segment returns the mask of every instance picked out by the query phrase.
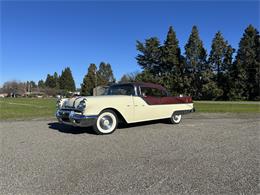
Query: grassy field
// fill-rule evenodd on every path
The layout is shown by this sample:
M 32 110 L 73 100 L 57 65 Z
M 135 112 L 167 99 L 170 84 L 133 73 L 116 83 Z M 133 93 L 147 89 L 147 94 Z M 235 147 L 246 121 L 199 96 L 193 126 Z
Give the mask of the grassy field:
M 204 112 L 215 113 L 213 112 L 222 113 L 220 112 L 225 113 L 229 112 L 232 113 L 260 113 L 260 103 L 258 102 L 227 102 L 205 101 L 195 101 L 194 103 L 194 107 L 195 107 L 197 112 Z
M 56 99 L 52 98 L 53 99 L 46 99 L 26 98 L 2 98 L 4 99 L 0 99 L 0 120 L 11 119 L 18 119 L 39 118 L 49 118 L 54 117 L 54 115 L 56 107 Z
M 55 113 L 56 105 L 56 99 L 52 98 L 53 99 L 45 99 L 23 98 L 4 98 L 0 100 L 0 120 L 13 119 L 19 119 L 24 120 L 22 119 L 43 118 L 53 118 Z M 207 112 L 211 113 L 216 112 L 225 113 L 229 112 L 234 113 L 260 113 L 260 102 L 225 102 L 203 101 L 195 101 L 194 105 L 196 109 L 196 112 Z

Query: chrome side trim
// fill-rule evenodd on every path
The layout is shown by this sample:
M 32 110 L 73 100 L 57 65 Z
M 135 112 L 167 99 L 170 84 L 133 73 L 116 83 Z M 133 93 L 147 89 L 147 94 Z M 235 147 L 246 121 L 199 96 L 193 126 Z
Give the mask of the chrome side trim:
M 190 109 L 192 110 L 183 110 L 175 111 L 174 114 L 177 115 L 181 115 L 188 114 L 194 112 L 195 112 L 195 108 Z

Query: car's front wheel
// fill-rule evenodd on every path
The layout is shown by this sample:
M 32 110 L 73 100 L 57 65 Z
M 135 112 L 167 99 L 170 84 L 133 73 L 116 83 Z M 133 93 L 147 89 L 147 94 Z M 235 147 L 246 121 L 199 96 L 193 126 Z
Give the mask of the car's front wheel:
M 118 120 L 117 116 L 114 111 L 110 110 L 104 110 L 104 111 L 100 113 L 94 125 L 94 129 L 97 134 L 109 134 L 113 133 L 116 129 L 118 124 Z
M 173 124 L 179 124 L 181 122 L 182 116 L 183 115 L 178 114 L 180 115 L 176 114 L 173 113 L 173 114 L 170 119 L 170 122 Z

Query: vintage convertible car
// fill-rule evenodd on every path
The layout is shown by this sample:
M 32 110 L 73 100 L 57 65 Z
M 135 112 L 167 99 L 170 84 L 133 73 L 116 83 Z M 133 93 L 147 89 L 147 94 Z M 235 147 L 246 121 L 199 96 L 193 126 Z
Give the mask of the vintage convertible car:
M 123 121 L 127 123 L 133 123 L 152 120 L 168 118 L 171 123 L 176 124 L 180 123 L 183 114 L 190 113 L 194 111 L 193 105 L 191 97 L 175 97 L 169 96 L 168 92 L 160 85 L 149 83 L 139 83 L 116 84 L 109 87 L 107 95 L 101 96 L 82 96 L 58 100 L 56 116 L 60 123 L 83 127 L 92 126 L 97 134 L 109 134 L 115 131 L 119 121 Z

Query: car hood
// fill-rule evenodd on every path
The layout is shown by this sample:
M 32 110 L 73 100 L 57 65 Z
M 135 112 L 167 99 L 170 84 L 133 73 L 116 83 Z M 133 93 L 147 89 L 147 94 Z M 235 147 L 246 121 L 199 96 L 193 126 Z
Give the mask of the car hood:
M 81 101 L 85 100 L 87 98 L 85 97 L 75 97 L 66 99 L 65 100 L 63 103 L 62 107 L 65 108 L 77 108 L 77 107 Z

